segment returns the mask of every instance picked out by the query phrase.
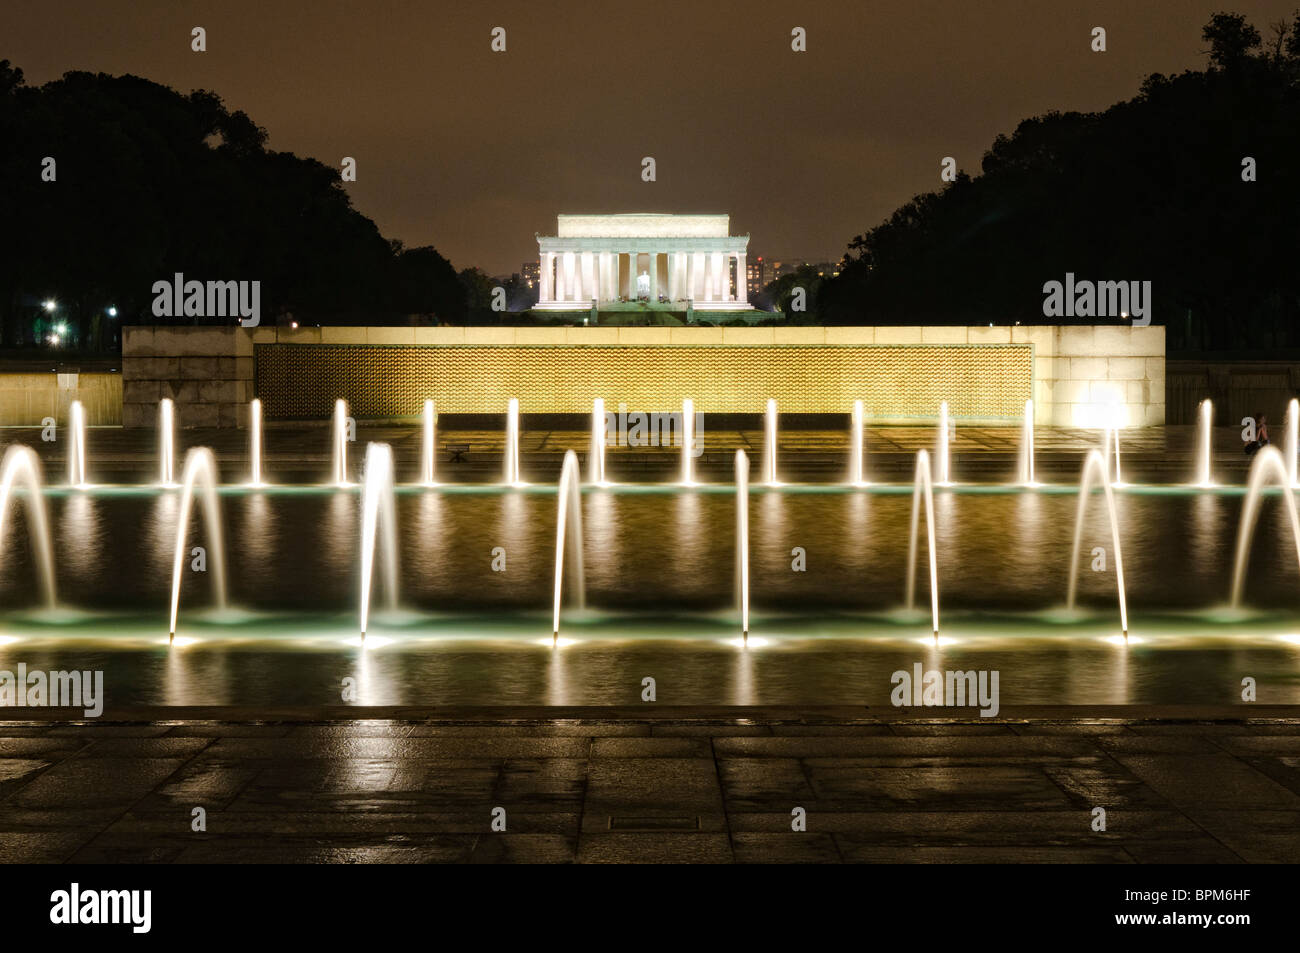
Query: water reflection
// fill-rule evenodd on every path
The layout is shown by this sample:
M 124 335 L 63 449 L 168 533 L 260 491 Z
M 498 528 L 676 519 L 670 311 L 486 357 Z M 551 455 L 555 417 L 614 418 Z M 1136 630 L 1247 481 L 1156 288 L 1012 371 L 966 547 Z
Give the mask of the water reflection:
M 119 704 L 325 704 L 339 701 L 343 677 L 352 675 L 362 704 L 639 704 L 642 678 L 656 677 L 660 700 L 680 704 L 888 704 L 890 673 L 919 661 L 941 668 L 1000 668 L 1005 704 L 1236 703 L 1243 676 L 1259 678 L 1261 702 L 1300 703 L 1300 636 L 1295 555 L 1281 506 L 1267 506 L 1256 539 L 1245 612 L 1224 618 L 1239 495 L 1119 493 L 1118 503 L 1135 640 L 1116 643 L 1114 575 L 1087 570 L 1091 547 L 1110 543 L 1104 506 L 1089 506 L 1082 546 L 1080 613 L 1066 620 L 1050 614 L 1063 602 L 1077 496 L 1066 493 L 938 492 L 935 497 L 943 640 L 918 639 L 926 626 L 898 622 L 912 497 L 896 488 L 845 492 L 756 491 L 750 503 L 756 640 L 739 650 L 732 593 L 736 498 L 724 488 L 672 492 L 589 489 L 582 494 L 592 609 L 573 620 L 570 644 L 548 648 L 556 501 L 554 492 L 422 490 L 397 494 L 405 612 L 384 620 L 381 640 L 359 653 L 353 645 L 357 599 L 358 501 L 357 493 L 223 493 L 232 542 L 231 588 L 246 610 L 236 619 L 187 618 L 188 645 L 166 652 L 167 576 L 178 516 L 175 492 L 52 495 L 60 594 L 86 614 L 77 620 L 38 618 L 28 610 L 32 573 L 17 518 L 5 528 L 0 669 L 43 657 L 56 667 L 85 668 L 89 658 L 106 666 L 109 695 Z M 791 571 L 796 545 L 807 552 L 807 572 Z M 505 552 L 504 572 L 492 568 L 494 547 Z

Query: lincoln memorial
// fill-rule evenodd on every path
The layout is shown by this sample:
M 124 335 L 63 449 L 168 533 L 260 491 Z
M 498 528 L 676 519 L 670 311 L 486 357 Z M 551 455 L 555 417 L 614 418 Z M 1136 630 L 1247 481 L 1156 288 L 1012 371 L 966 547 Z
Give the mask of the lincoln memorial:
M 684 214 L 628 213 L 600 215 L 558 215 L 556 236 L 537 236 L 540 258 L 539 310 L 572 311 L 640 302 L 653 308 L 682 309 L 690 307 L 708 311 L 749 310 L 746 289 L 746 252 L 749 236 L 730 236 L 728 214 Z

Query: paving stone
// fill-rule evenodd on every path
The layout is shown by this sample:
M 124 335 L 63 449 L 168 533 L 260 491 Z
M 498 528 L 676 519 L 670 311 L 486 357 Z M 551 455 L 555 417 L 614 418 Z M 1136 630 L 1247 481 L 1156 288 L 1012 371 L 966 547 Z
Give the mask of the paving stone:
M 1300 794 L 1289 790 L 1241 761 L 1226 755 L 1124 755 L 1116 757 L 1131 773 L 1175 804 L 1190 807 L 1217 808 L 1300 810 Z
M 75 832 L 0 832 L 0 863 L 13 864 L 59 863 L 67 860 L 92 834 Z
M 578 852 L 578 837 L 549 834 L 527 834 L 501 833 L 485 835 L 479 838 L 469 858 L 470 863 L 572 863 L 576 861 Z
M 845 707 L 842 716 L 806 716 L 794 710 L 753 710 L 744 717 L 643 714 L 552 717 L 506 709 L 471 717 L 289 718 L 0 724 L 0 858 L 7 861 L 120 863 L 405 862 L 547 863 L 656 861 L 671 862 L 1189 863 L 1294 862 L 1300 855 L 1300 720 L 1154 721 L 1109 717 L 937 720 L 869 715 Z M 190 830 L 192 807 L 206 807 L 208 832 Z M 790 831 L 791 808 L 807 811 L 807 832 Z M 1091 831 L 1093 806 L 1107 808 L 1107 831 Z M 507 832 L 491 831 L 492 808 L 506 809 Z
M 746 832 L 733 834 L 733 849 L 736 862 L 745 863 L 838 863 L 841 859 L 834 839 L 828 834 L 789 831 L 787 823 L 787 832 L 783 834 Z
M 713 758 L 711 739 L 685 738 L 662 738 L 598 738 L 593 741 L 590 754 L 592 758 L 635 758 L 654 757 L 677 758 Z
M 945 864 L 961 863 L 982 864 L 1038 864 L 1042 863 L 1079 864 L 1091 863 L 1106 864 L 1134 863 L 1133 857 L 1120 846 L 1100 845 L 1091 847 L 995 846 L 966 847 L 962 846 L 884 846 L 873 844 L 853 835 L 835 835 L 835 840 L 845 862 L 883 864 L 904 863 Z
M 126 807 L 143 796 L 175 772 L 184 763 L 176 759 L 105 759 L 70 759 L 53 766 L 8 796 L 5 803 L 27 808 L 86 807 Z
M 578 861 L 584 863 L 727 863 L 734 859 L 727 834 L 649 833 L 584 833 L 579 840 Z

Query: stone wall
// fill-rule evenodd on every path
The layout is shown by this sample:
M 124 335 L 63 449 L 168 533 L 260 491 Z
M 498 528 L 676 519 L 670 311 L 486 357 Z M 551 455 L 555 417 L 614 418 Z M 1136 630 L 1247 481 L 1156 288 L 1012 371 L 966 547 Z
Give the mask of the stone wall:
M 253 335 L 260 330 L 274 341 L 275 329 L 128 326 L 123 329 L 123 386 L 121 423 L 125 427 L 156 427 L 159 400 L 170 397 L 175 403 L 177 425 L 182 428 L 230 428 L 247 425 L 247 406 L 253 396 Z
M 1108 326 L 1066 326 L 969 329 L 980 334 L 1011 331 L 1013 340 L 1031 341 L 1035 347 L 1035 394 L 1037 422 L 1061 426 L 1102 427 L 1113 404 L 1123 407 L 1121 425 L 1132 427 L 1159 425 L 1166 423 L 1165 368 L 1165 327 Z
M 1167 422 L 1175 424 L 1196 424 L 1200 402 L 1208 397 L 1213 401 L 1216 425 L 1237 425 L 1246 416 L 1266 415 L 1279 433 L 1288 402 L 1300 396 L 1300 363 L 1287 361 L 1222 361 L 1178 360 L 1168 362 L 1168 407 Z
M 53 418 L 60 424 L 66 424 L 72 401 L 80 400 L 85 410 L 87 426 L 117 425 L 121 422 L 123 386 L 121 374 L 104 372 L 0 372 L 0 426 L 39 426 L 45 418 Z
M 1098 427 L 1119 412 L 1125 426 L 1145 426 L 1165 423 L 1164 327 L 1097 326 L 1001 327 L 748 327 L 726 328 L 676 327 L 531 327 L 423 328 L 402 327 L 245 328 L 126 327 L 123 364 L 124 385 L 122 423 L 127 427 L 154 426 L 160 397 L 173 398 L 181 427 L 244 427 L 248 402 L 254 395 L 258 345 L 315 345 L 426 348 L 580 349 L 587 359 L 618 361 L 620 349 L 730 348 L 854 348 L 1030 345 L 1033 353 L 1031 389 L 1037 423 L 1065 426 Z M 498 397 L 510 388 L 509 381 L 483 380 L 482 387 L 491 393 L 484 406 L 505 405 Z M 807 387 L 823 383 L 810 370 Z M 667 361 L 663 374 L 672 374 L 673 361 Z M 725 389 L 729 381 L 717 380 L 716 387 Z M 596 348 L 606 349 L 607 358 L 594 353 Z M 960 391 L 960 380 L 946 387 Z

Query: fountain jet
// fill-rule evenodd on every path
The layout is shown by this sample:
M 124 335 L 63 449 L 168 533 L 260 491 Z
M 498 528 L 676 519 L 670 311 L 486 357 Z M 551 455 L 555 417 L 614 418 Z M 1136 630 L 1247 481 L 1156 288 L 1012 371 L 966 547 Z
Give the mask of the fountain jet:
M 336 487 L 342 488 L 350 485 L 347 476 L 347 451 L 348 407 L 346 401 L 341 398 L 336 400 L 333 421 L 333 479 Z
M 1288 474 L 1288 484 L 1292 487 L 1300 487 L 1300 482 L 1297 477 L 1297 456 L 1300 452 L 1300 439 L 1298 439 L 1298 429 L 1300 429 L 1300 402 L 1293 398 L 1288 404 L 1286 415 L 1284 448 L 1286 457 L 1285 461 Z
M 75 400 L 71 403 L 69 415 L 70 445 L 68 457 L 69 474 L 68 479 L 69 485 L 83 490 L 86 486 L 86 430 L 84 408 L 80 400 Z
M 520 466 L 519 441 L 519 417 L 518 402 L 516 398 L 510 398 L 508 403 L 504 465 L 504 481 L 507 485 L 516 486 L 522 485 Z
M 426 398 L 423 405 L 423 434 L 421 480 L 424 486 L 429 487 L 436 485 L 435 459 L 436 437 L 436 409 L 434 401 Z
M 250 401 L 250 487 L 263 487 L 262 472 L 262 407 L 260 399 L 255 398 Z
M 749 547 L 748 492 L 749 462 L 744 450 L 738 449 L 735 455 L 736 533 L 736 581 L 737 595 L 741 616 L 743 641 L 747 643 L 749 631 Z
M 1088 452 L 1082 470 L 1080 485 L 1067 598 L 1067 608 L 1073 610 L 1076 598 L 1078 575 L 1079 557 L 1087 505 L 1094 479 L 1098 479 L 1104 492 L 1111 531 L 1116 575 L 1119 607 L 1124 639 L 1128 639 L 1128 627 L 1125 586 L 1120 538 L 1116 505 L 1106 462 L 1096 449 Z
M 862 400 L 855 400 L 853 404 L 850 440 L 851 445 L 850 474 L 850 484 L 859 487 L 866 486 L 864 452 L 864 408 Z
M 165 487 L 175 486 L 174 477 L 174 460 L 175 446 L 174 423 L 174 406 L 171 398 L 163 398 L 159 405 L 159 446 L 160 484 Z
M 605 485 L 606 481 L 605 473 L 606 435 L 607 420 L 605 414 L 604 402 L 602 398 L 594 398 L 591 422 L 591 437 L 589 453 L 589 466 L 588 481 L 597 485 Z
M 1022 421 L 1021 438 L 1019 452 L 1019 481 L 1022 486 L 1032 487 L 1037 485 L 1035 481 L 1034 416 L 1034 408 L 1033 399 L 1025 401 Z
M 1123 486 L 1120 459 L 1119 427 L 1106 426 L 1103 431 L 1103 465 L 1112 486 Z M 1114 472 L 1114 478 L 1110 478 L 1112 454 L 1113 448 Z
M 689 486 L 694 485 L 694 479 L 693 458 L 692 454 L 694 441 L 694 401 L 688 398 L 683 400 L 682 419 L 682 454 L 681 477 L 682 485 Z
M 767 399 L 765 415 L 765 430 L 763 476 L 763 482 L 770 486 L 778 485 L 777 472 L 777 441 L 778 423 L 777 404 L 774 399 Z
M 565 453 L 558 486 L 553 615 L 553 645 L 558 644 L 566 544 L 572 567 L 573 589 L 577 606 L 581 609 L 585 603 L 585 575 L 583 566 L 580 479 L 580 467 L 576 454 L 571 449 Z
M 175 641 L 182 574 L 184 563 L 190 515 L 197 485 L 201 485 L 201 500 L 212 564 L 213 594 L 218 610 L 226 607 L 226 590 L 224 552 L 218 500 L 216 489 L 218 481 L 214 455 L 208 447 L 198 447 L 189 449 L 184 460 L 176 540 L 174 552 L 170 616 L 169 641 Z
M 906 606 L 908 610 L 914 609 L 916 564 L 920 508 L 923 499 L 925 505 L 929 561 L 932 626 L 934 637 L 937 642 L 939 630 L 939 611 L 937 575 L 937 560 L 931 466 L 928 452 L 923 449 L 918 451 L 914 480 L 906 591 Z
M 938 452 L 937 483 L 942 486 L 951 486 L 950 473 L 950 426 L 949 410 L 947 402 L 943 401 L 940 406 L 940 430 L 938 442 Z
M 0 463 L 0 541 L 4 540 L 4 523 L 9 511 L 15 485 L 21 483 L 27 492 L 23 497 L 27 510 L 27 521 L 31 548 L 35 558 L 44 601 L 48 608 L 55 608 L 56 599 L 53 554 L 45 502 L 41 489 L 41 473 L 39 459 L 31 448 L 17 444 L 8 446 Z
M 1203 488 L 1207 488 L 1214 485 L 1211 478 L 1211 459 L 1213 412 L 1212 400 L 1206 399 L 1199 404 L 1199 463 L 1197 479 L 1197 485 Z
M 385 443 L 369 443 L 367 447 L 364 463 L 362 498 L 360 621 L 361 637 L 364 642 L 368 626 L 372 584 L 376 557 L 376 540 L 379 533 L 383 533 L 384 586 L 388 608 L 395 608 L 397 600 L 397 549 L 395 517 L 393 463 L 391 448 Z
M 1231 607 L 1239 608 L 1249 561 L 1250 548 L 1257 522 L 1260 498 L 1265 482 L 1271 478 L 1281 485 L 1283 498 L 1296 548 L 1298 561 L 1300 561 L 1300 517 L 1289 480 L 1286 464 L 1278 450 L 1271 446 L 1265 446 L 1257 452 L 1249 472 L 1247 493 L 1239 526 L 1231 598 Z

